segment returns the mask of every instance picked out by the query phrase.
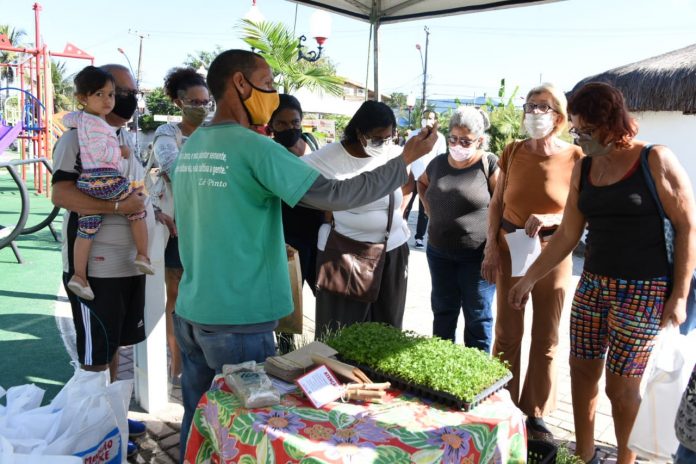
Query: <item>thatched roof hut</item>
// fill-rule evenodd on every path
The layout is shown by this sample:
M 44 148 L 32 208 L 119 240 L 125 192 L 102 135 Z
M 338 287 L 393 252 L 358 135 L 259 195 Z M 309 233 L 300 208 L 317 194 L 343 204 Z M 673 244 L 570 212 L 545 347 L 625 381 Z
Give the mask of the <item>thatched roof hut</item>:
M 696 114 L 696 44 L 610 70 L 581 80 L 568 94 L 571 94 L 584 84 L 591 82 L 605 82 L 615 86 L 621 90 L 631 111 L 680 111 L 686 114 Z

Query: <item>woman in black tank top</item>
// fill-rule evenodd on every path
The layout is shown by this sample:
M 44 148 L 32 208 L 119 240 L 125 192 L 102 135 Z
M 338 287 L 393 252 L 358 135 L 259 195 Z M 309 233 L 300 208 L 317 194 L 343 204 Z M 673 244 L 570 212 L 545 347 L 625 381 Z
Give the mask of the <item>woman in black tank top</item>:
M 606 369 L 606 391 L 611 402 L 620 463 L 634 462 L 636 455 L 628 447 L 629 436 L 640 404 L 640 381 L 656 335 L 668 323 L 680 324 L 685 320 L 687 294 L 696 259 L 696 209 L 689 179 L 673 153 L 663 145 L 651 148 L 645 142 L 634 140 L 638 126 L 630 116 L 622 95 L 616 88 L 602 83 L 589 83 L 572 94 L 568 107 L 573 127 L 570 132 L 587 156 L 573 171 L 571 187 L 562 222 L 549 244 L 528 272 L 509 292 L 510 304 L 522 308 L 534 284 L 574 249 L 587 226 L 585 266 L 574 297 L 571 318 L 571 349 L 570 364 L 576 437 L 576 454 L 587 462 L 598 462 L 593 433 L 599 381 L 602 370 Z M 640 162 L 642 152 L 648 155 L 649 171 L 656 184 L 659 199 L 675 230 L 673 266 L 668 264 L 665 240 L 657 204 L 650 191 Z

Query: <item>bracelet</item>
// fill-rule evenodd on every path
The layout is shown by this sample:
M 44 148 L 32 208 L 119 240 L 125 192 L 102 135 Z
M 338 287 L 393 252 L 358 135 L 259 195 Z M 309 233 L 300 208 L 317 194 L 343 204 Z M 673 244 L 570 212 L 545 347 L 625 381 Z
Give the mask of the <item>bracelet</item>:
M 114 208 L 114 212 L 115 214 L 118 210 L 119 206 L 119 201 L 116 201 L 115 204 Z

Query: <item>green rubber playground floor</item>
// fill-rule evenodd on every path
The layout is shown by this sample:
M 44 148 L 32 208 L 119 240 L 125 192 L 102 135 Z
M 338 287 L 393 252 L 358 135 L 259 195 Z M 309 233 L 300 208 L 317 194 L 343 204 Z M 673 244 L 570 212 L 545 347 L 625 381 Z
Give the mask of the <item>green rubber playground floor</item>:
M 48 227 L 33 234 L 20 236 L 15 240 L 24 263 L 19 265 L 10 246 L 0 249 L 0 386 L 6 389 L 12 386 L 32 383 L 45 390 L 44 403 L 52 399 L 74 372 L 62 340 L 54 312 L 61 283 L 61 262 L 60 243 L 55 241 Z M 6 168 L 0 168 L 0 226 L 14 226 L 20 217 L 21 201 L 19 191 Z M 34 190 L 32 168 L 28 166 L 26 183 L 29 189 L 30 206 L 29 218 L 25 227 L 38 224 L 54 209 L 50 199 Z M 59 234 L 62 226 L 62 212 L 53 222 L 54 229 Z

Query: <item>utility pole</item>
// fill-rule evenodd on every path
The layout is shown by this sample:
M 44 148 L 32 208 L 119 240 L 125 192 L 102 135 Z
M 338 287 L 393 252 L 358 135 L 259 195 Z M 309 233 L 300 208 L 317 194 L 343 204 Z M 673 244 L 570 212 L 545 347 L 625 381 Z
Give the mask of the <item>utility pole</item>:
M 426 34 L 425 51 L 425 57 L 423 63 L 423 75 L 422 98 L 422 115 L 425 116 L 426 106 L 426 93 L 427 71 L 428 56 L 429 36 L 430 32 L 427 26 L 424 26 L 424 30 Z
M 139 39 L 139 51 L 137 68 L 136 73 L 136 83 L 138 90 L 142 79 L 141 69 L 142 70 L 143 39 L 150 36 L 147 34 L 145 34 L 136 30 L 129 30 L 129 33 L 136 35 Z

